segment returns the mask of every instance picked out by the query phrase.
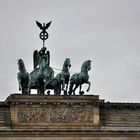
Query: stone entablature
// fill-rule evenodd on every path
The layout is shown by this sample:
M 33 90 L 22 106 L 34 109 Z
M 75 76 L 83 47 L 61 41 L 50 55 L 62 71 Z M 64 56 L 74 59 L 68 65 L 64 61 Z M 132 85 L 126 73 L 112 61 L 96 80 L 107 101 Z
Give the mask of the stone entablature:
M 94 128 L 98 128 L 100 123 L 99 122 L 99 105 L 102 101 L 101 99 L 100 101 L 98 96 L 50 96 L 28 95 L 12 94 L 14 95 L 10 95 L 7 99 L 5 103 L 10 105 L 12 128 L 53 128 L 57 129 L 64 128 L 62 129 L 73 128 L 78 128 L 76 129 L 83 128 L 89 129 Z
M 9 139 L 13 140 L 18 139 L 22 137 L 25 139 L 32 138 L 37 140 L 44 139 L 42 140 L 55 139 L 61 139 L 63 138 L 69 140 L 80 138 L 84 139 L 90 139 L 94 140 L 99 139 L 100 140 L 112 139 L 117 140 L 117 138 L 124 140 L 140 140 L 140 103 L 118 103 L 104 102 L 104 100 L 100 100 L 98 96 L 91 95 L 83 96 L 59 96 L 31 95 L 11 94 L 6 100 L 5 102 L 0 102 L 0 139 L 6 140 Z

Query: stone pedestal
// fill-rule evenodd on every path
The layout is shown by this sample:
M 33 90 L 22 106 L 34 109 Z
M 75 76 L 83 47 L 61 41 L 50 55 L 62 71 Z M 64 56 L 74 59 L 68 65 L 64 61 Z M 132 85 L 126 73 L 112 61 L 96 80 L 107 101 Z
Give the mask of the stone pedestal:
M 99 127 L 99 104 L 101 101 L 98 96 L 89 96 L 91 95 L 85 96 L 57 96 L 37 95 L 30 95 L 12 94 L 7 98 L 6 103 L 10 105 L 11 119 L 11 124 L 13 129 L 19 128 L 26 129 L 40 128 L 53 129 L 89 129 L 87 130 L 94 129 L 98 129 Z
M 0 102 L 0 140 L 119 140 L 140 140 L 140 103 L 116 103 L 104 102 L 103 100 L 99 100 L 98 96 L 89 95 L 85 96 L 54 96 L 30 95 L 12 94 L 7 98 L 5 102 Z

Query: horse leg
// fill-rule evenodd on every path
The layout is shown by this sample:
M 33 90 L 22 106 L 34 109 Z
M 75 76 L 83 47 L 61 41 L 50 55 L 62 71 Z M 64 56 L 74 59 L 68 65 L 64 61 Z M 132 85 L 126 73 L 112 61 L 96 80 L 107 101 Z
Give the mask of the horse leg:
M 79 93 L 81 93 L 82 85 L 80 83 L 79 89 Z
M 81 95 L 81 93 L 82 85 L 80 83 L 79 90 L 79 95 Z
M 68 82 L 66 85 L 65 95 L 67 95 L 68 86 Z
M 61 86 L 62 84 L 62 90 L 66 90 L 64 89 L 65 87 L 65 81 L 63 79 Z M 60 86 L 60 88 L 61 88 L 61 87 Z
M 38 87 L 37 89 L 37 94 L 40 95 L 41 93 L 40 89 Z
M 59 95 L 59 91 L 58 88 L 54 88 L 54 94 L 55 96 Z
M 43 89 L 39 87 L 39 89 L 37 89 L 37 93 L 40 95 L 44 95 L 44 89 Z
M 19 91 L 23 90 L 22 89 L 21 83 L 19 83 Z
M 89 85 L 87 91 L 87 93 L 90 89 L 90 86 L 91 84 L 88 80 L 87 84 Z
M 57 89 L 54 89 L 54 95 L 58 94 L 57 93 Z
M 57 87 L 57 90 L 58 94 L 56 95 L 60 95 L 61 93 L 61 85 Z
M 82 84 L 80 84 L 79 90 L 79 94 L 82 95 L 84 94 L 84 91 L 82 91 Z
M 41 78 L 38 78 L 37 84 L 38 90 L 40 95 L 44 95 L 45 87 L 44 78 L 40 77 Z
M 67 93 L 68 86 L 68 82 L 66 85 L 66 91 Z
M 23 88 L 23 86 L 21 92 L 22 90 L 22 94 L 25 94 L 25 92 Z
M 22 85 L 22 94 L 26 95 L 27 94 L 28 94 L 27 90 L 27 86 L 24 82 Z
M 54 94 L 58 96 L 59 95 L 61 94 L 61 85 L 57 85 L 59 86 L 55 87 L 54 91 L 55 93 Z
M 67 95 L 68 85 L 69 84 L 65 83 L 66 84 L 66 88 L 62 90 L 64 91 L 64 95 Z
M 27 86 L 25 90 L 27 95 L 31 94 L 30 93 L 30 88 L 27 84 Z
M 71 95 L 73 91 L 73 85 L 75 84 L 71 83 L 70 82 L 69 92 L 68 90 L 69 95 Z
M 44 89 L 42 87 L 40 90 L 40 94 L 43 95 L 44 95 Z
M 44 95 L 44 85 L 43 82 L 41 86 L 40 84 L 40 94 L 43 95 Z
M 31 92 L 31 87 L 29 87 L 28 92 L 29 95 Z
M 75 86 L 73 90 L 73 95 L 75 95 L 75 90 L 78 88 L 79 84 L 75 84 Z
M 24 89 L 24 94 L 27 95 L 28 93 L 27 88 Z
M 42 94 L 42 90 L 39 84 L 38 82 L 37 86 L 36 90 L 37 88 L 37 94 L 40 95 Z

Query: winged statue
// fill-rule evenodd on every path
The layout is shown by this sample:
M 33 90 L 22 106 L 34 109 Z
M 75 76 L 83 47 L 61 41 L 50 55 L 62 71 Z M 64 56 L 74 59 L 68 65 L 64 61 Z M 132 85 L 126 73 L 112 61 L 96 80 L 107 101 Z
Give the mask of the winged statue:
M 47 65 L 49 66 L 50 64 L 50 52 L 47 50 L 46 52 L 46 47 L 42 47 L 40 51 L 36 50 L 34 51 L 33 55 L 33 59 L 34 63 L 33 61 L 34 66 L 34 70 L 35 69 L 39 66 L 40 62 L 44 59 Z

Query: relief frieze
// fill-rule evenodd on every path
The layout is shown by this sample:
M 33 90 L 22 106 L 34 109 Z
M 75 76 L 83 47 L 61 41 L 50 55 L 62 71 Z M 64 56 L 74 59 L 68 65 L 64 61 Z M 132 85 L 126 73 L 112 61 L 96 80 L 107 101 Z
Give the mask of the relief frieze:
M 28 108 L 18 108 L 18 122 L 25 123 L 58 123 L 91 123 L 93 122 L 93 108 L 89 107 L 73 107 L 69 108 L 63 107 L 63 108 L 58 107 L 40 108 L 35 108 L 32 107 Z

